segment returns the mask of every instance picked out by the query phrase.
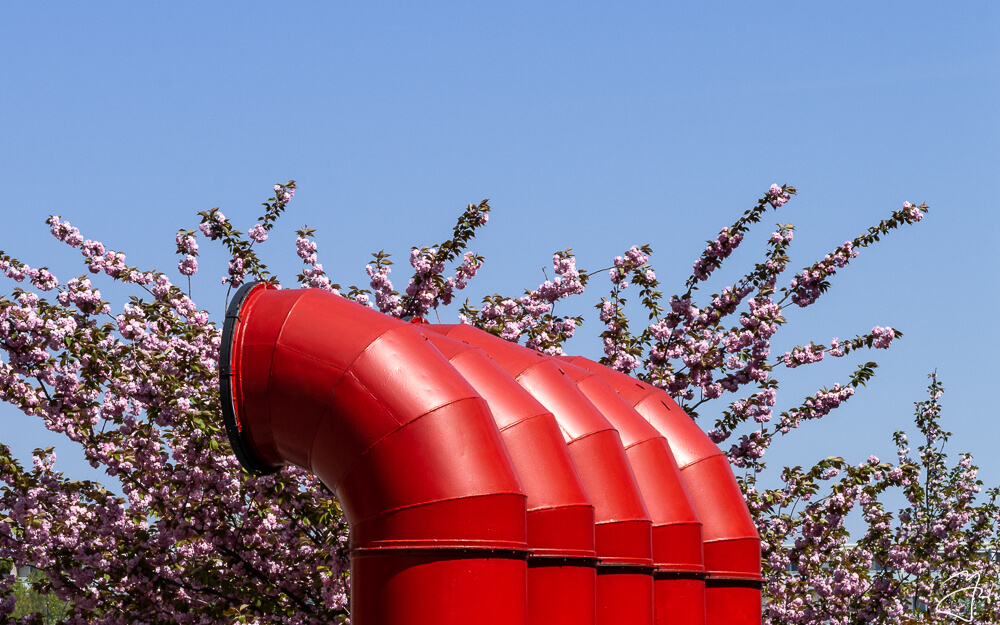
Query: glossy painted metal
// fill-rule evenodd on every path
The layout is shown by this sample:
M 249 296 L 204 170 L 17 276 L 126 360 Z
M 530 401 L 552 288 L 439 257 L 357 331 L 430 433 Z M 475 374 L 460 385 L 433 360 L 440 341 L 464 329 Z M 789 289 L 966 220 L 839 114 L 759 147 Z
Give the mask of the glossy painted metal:
M 415 327 L 320 290 L 277 290 L 265 283 L 242 287 L 227 315 L 220 375 L 227 428 L 240 460 L 248 470 L 259 472 L 290 464 L 312 472 L 336 493 L 351 527 L 352 622 L 358 625 L 435 624 L 521 624 L 526 622 L 527 545 L 525 497 L 487 403 Z
M 726 457 L 698 426 L 664 391 L 582 357 L 573 357 L 571 362 L 600 376 L 629 404 L 666 438 L 702 524 L 705 569 L 708 575 L 706 582 L 706 624 L 711 625 L 760 625 L 761 616 L 760 540 L 753 521 Z
M 594 625 L 596 602 L 596 556 L 594 544 L 594 510 L 553 415 L 480 349 L 432 331 L 424 331 L 427 338 L 488 403 L 527 497 L 528 577 L 528 624 L 533 625 Z
M 618 431 L 652 522 L 653 559 L 656 570 L 654 576 L 654 622 L 658 625 L 703 625 L 705 621 L 705 569 L 703 559 L 702 525 L 665 437 L 640 415 L 598 375 L 570 363 L 568 358 L 563 358 L 560 367 Z
M 427 328 L 481 348 L 543 406 L 553 414 L 561 429 L 567 447 L 594 507 L 596 552 L 598 557 L 597 578 L 597 621 L 598 625 L 623 624 L 650 625 L 653 621 L 653 567 L 650 518 L 617 430 L 587 398 L 552 358 L 501 339 L 466 325 L 431 325 Z

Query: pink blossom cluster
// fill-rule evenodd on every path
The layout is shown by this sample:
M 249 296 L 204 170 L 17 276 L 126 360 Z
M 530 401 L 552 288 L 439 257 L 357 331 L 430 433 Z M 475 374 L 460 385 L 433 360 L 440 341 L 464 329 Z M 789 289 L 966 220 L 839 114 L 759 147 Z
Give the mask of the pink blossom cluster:
M 795 408 L 781 415 L 779 430 L 782 434 L 787 434 L 790 430 L 798 427 L 803 420 L 813 420 L 821 418 L 828 414 L 842 403 L 854 395 L 855 389 L 850 386 L 842 386 L 838 383 L 833 385 L 830 389 L 825 389 L 818 391 L 811 397 L 807 398 L 799 408 Z
M 836 337 L 832 338 L 828 348 L 814 343 L 803 346 L 797 346 L 790 351 L 785 353 L 781 360 L 787 368 L 794 368 L 806 364 L 822 361 L 825 355 L 828 354 L 833 357 L 843 357 L 847 352 L 866 346 L 878 349 L 887 349 L 899 333 L 892 328 L 888 327 L 875 326 L 870 333 L 845 342 Z
M 734 313 L 747 296 L 753 292 L 753 288 L 749 286 L 737 287 L 725 286 L 721 294 L 712 299 L 711 310 L 713 315 L 718 318 Z
M 50 291 L 54 289 L 59 285 L 58 280 L 47 268 L 35 269 L 27 265 L 0 258 L 0 268 L 6 276 L 20 283 L 27 278 L 33 286 L 42 291 Z
M 524 332 L 526 327 L 530 324 L 530 317 L 522 323 L 521 319 L 524 317 L 523 308 L 519 301 L 508 298 L 489 301 L 480 309 L 478 322 L 482 329 L 493 332 L 505 340 L 516 342 Z
M 526 295 L 518 300 L 512 299 L 502 299 L 485 303 L 479 312 L 479 327 L 509 341 L 517 342 L 520 337 L 527 334 L 526 346 L 553 355 L 563 354 L 561 347 L 543 345 L 557 341 L 560 332 L 568 339 L 575 333 L 576 323 L 573 319 L 563 319 L 550 315 L 551 305 L 537 297 Z
M 16 282 L 23 282 L 31 268 L 27 265 L 16 262 L 12 262 L 7 259 L 0 259 L 0 271 L 3 271 L 6 276 Z
M 843 521 L 860 503 L 866 521 L 873 530 L 882 531 L 886 517 L 876 496 L 880 489 L 899 482 L 886 482 L 882 465 L 867 463 L 852 467 L 839 458 L 830 458 L 819 462 L 811 471 L 804 472 L 798 467 L 782 471 L 783 488 L 759 492 L 752 487 L 747 489 L 748 502 L 755 516 L 761 537 L 767 601 L 763 622 L 771 624 L 794 622 L 808 623 L 831 622 L 841 623 L 874 622 L 881 617 L 898 618 L 904 611 L 900 597 L 905 597 L 899 584 L 892 581 L 892 571 L 872 574 L 877 554 L 884 553 L 884 549 L 863 539 L 851 547 L 847 543 L 849 536 Z M 821 498 L 814 498 L 819 481 L 828 481 L 841 475 L 830 494 Z M 779 514 L 782 510 L 801 505 L 801 512 L 795 515 Z
M 815 302 L 828 286 L 827 279 L 836 273 L 837 269 L 845 267 L 850 260 L 858 256 L 858 251 L 854 249 L 854 244 L 850 240 L 836 249 L 833 254 L 826 255 L 824 259 L 805 269 L 790 281 L 791 298 L 792 302 L 801 307 L 805 307 Z
M 437 290 L 435 297 L 436 301 L 431 304 L 434 309 L 439 305 L 450 305 L 453 300 L 455 292 L 465 289 L 469 280 L 475 277 L 483 262 L 481 258 L 476 256 L 471 252 L 465 252 L 463 255 L 463 262 L 455 269 L 455 275 L 445 279 L 443 286 Z
M 84 240 L 80 233 L 78 228 L 74 227 L 67 221 L 59 222 L 60 216 L 53 215 L 46 221 L 50 226 L 50 231 L 53 236 L 62 241 L 75 248 L 83 244 Z
M 478 205 L 470 204 L 459 218 L 453 232 L 453 238 L 436 246 L 411 249 L 409 261 L 414 271 L 402 296 L 396 292 L 389 278 L 391 261 L 384 252 L 376 253 L 374 267 L 370 263 L 366 268 L 377 305 L 381 311 L 392 316 L 405 318 L 425 316 L 430 310 L 451 304 L 457 291 L 465 289 L 469 280 L 475 277 L 482 265 L 484 259 L 470 251 L 464 251 L 469 241 L 474 238 L 476 229 L 488 223 L 489 201 L 485 200 Z M 453 276 L 444 277 L 447 263 L 459 261 Z
M 322 264 L 318 263 L 317 250 L 317 242 L 301 232 L 296 240 L 296 250 L 299 257 L 307 267 L 298 276 L 300 284 L 307 288 L 316 288 L 340 295 L 339 286 L 332 283 L 323 268 Z M 267 239 L 265 231 L 263 240 Z
M 923 214 L 919 208 L 908 201 L 904 201 L 903 206 L 903 210 L 907 217 L 913 221 L 918 222 L 923 219 Z
M 244 258 L 237 256 L 228 261 L 228 277 L 222 278 L 222 284 L 230 284 L 235 287 L 241 286 L 247 274 L 246 262 Z
M 193 232 L 181 230 L 176 235 L 175 240 L 177 247 L 179 253 L 186 254 L 195 254 L 199 251 L 199 246 Z
M 877 349 L 885 349 L 889 348 L 896 334 L 893 328 L 887 327 L 876 326 L 872 329 L 871 334 L 874 338 L 873 347 Z
M 218 208 L 199 212 L 202 219 L 198 229 L 212 241 L 219 241 L 230 253 L 227 275 L 221 278 L 222 285 L 238 286 L 244 283 L 249 275 L 259 281 L 271 281 L 272 277 L 253 249 L 254 245 L 265 242 L 275 221 L 284 210 L 294 194 L 295 182 L 291 181 L 283 185 L 275 185 L 275 196 L 264 202 L 265 212 L 247 232 L 248 239 L 244 239 L 241 232 L 234 229 L 232 224 Z M 184 256 L 178 264 L 178 269 L 182 275 L 190 277 L 197 269 L 197 245 L 194 241 L 194 231 L 182 231 L 177 234 L 178 254 Z
M 786 352 L 782 359 L 786 367 L 791 368 L 795 368 L 801 365 L 822 361 L 826 353 L 826 349 L 818 348 L 813 342 L 803 347 L 799 346 L 795 347 L 791 352 Z
M 295 191 L 295 187 L 290 185 L 275 184 L 273 189 L 278 196 L 278 201 L 283 204 L 287 204 L 294 197 Z
M 746 288 L 731 288 L 713 300 L 721 305 L 700 309 L 689 299 L 671 298 L 671 312 L 650 326 L 650 336 L 657 342 L 650 348 L 648 367 L 654 375 L 652 382 L 676 396 L 692 399 L 697 389 L 704 400 L 718 398 L 724 391 L 735 392 L 745 384 L 766 382 L 770 376 L 767 361 L 770 354 L 770 339 L 784 321 L 780 307 L 771 298 L 759 296 L 748 300 L 748 310 L 740 314 L 740 326 L 724 331 L 718 324 L 721 317 L 732 313 L 750 291 Z M 679 360 L 683 366 L 679 371 L 673 370 L 672 361 Z
M 479 269 L 482 267 L 483 261 L 475 256 L 472 252 L 466 252 L 463 256 L 463 261 L 457 269 L 454 278 L 449 278 L 449 282 L 454 290 L 463 290 L 467 285 L 469 280 L 475 277 Z M 449 294 L 449 301 L 442 303 L 449 304 L 451 296 Z
M 304 269 L 302 273 L 305 279 L 303 285 L 309 288 L 315 288 L 339 294 L 339 290 L 333 287 L 331 281 L 325 274 L 322 264 L 317 263 L 311 267 Z
M 609 276 L 612 284 L 618 286 L 623 289 L 627 287 L 628 280 L 630 273 L 638 268 L 643 268 L 649 260 L 649 256 L 641 251 L 638 246 L 633 245 L 623 256 L 616 256 L 613 260 L 614 267 L 609 270 Z M 655 279 L 655 274 L 647 269 L 648 273 L 645 274 L 650 281 Z
M 91 280 L 84 278 L 73 278 L 68 281 L 65 289 L 60 292 L 57 298 L 60 304 L 67 307 L 71 304 L 78 308 L 82 313 L 91 315 L 106 314 L 110 313 L 110 305 L 102 299 L 100 291 L 92 287 Z
M 830 342 L 828 353 L 833 357 L 841 357 L 845 355 L 845 350 L 841 345 L 838 337 L 833 337 Z
M 364 268 L 370 279 L 370 283 L 375 299 L 375 304 L 381 312 L 394 317 L 401 317 L 403 313 L 403 308 L 400 296 L 394 289 L 389 276 L 391 269 L 388 265 L 379 264 L 374 267 L 370 264 Z
M 772 387 L 767 387 L 746 398 L 732 402 L 727 413 L 730 419 L 741 422 L 750 421 L 760 424 L 769 422 L 772 418 L 773 408 L 776 404 L 777 398 L 776 389 Z M 721 430 L 716 427 L 706 432 L 711 440 L 717 444 L 729 438 L 732 433 L 731 430 Z M 730 450 L 730 458 L 744 456 L 747 450 L 745 446 L 739 445 Z
M 773 244 L 786 244 L 791 242 L 794 238 L 794 230 L 783 228 L 772 233 L 769 242 Z
M 525 346 L 552 355 L 559 355 L 563 353 L 561 345 L 574 335 L 578 323 L 576 319 L 560 317 L 553 314 L 554 306 L 558 301 L 582 292 L 585 286 L 585 278 L 576 267 L 575 258 L 568 251 L 555 254 L 553 258 L 553 270 L 556 275 L 552 281 L 547 280 L 533 290 L 518 298 L 486 298 L 481 309 L 462 308 L 465 322 L 474 322 L 477 326 L 506 340 L 517 342 L 521 336 L 527 335 Z
M 262 224 L 256 224 L 250 228 L 247 233 L 251 240 L 257 243 L 264 243 L 268 238 L 268 232 Z
M 619 343 L 610 338 L 605 338 L 603 341 L 604 353 L 609 361 L 609 366 L 618 371 L 625 373 L 630 373 L 641 366 L 641 362 L 638 356 L 629 352 Z
M 223 213 L 216 210 L 212 213 L 210 218 L 203 221 L 199 226 L 199 230 L 206 236 L 214 240 L 222 236 L 222 227 L 229 224 L 228 220 Z
M 189 277 L 197 273 L 198 267 L 198 262 L 196 257 L 192 255 L 186 255 L 178 264 L 178 271 L 183 275 Z
M 583 292 L 585 287 L 580 278 L 580 274 L 575 265 L 576 260 L 574 256 L 555 254 L 553 258 L 553 271 L 556 275 L 552 281 L 547 280 L 541 284 L 533 291 L 522 298 L 522 304 L 531 305 L 527 300 L 532 300 L 537 303 L 543 301 L 551 305 L 558 301 Z M 549 312 L 551 307 L 544 311 Z
M 768 447 L 772 439 L 765 436 L 762 431 L 754 431 L 747 435 L 742 436 L 740 440 L 729 453 L 730 462 L 735 466 L 741 468 L 749 466 L 748 460 L 758 460 L 764 456 Z
M 604 363 L 621 372 L 630 373 L 642 366 L 642 339 L 631 335 L 628 329 L 628 321 L 624 311 L 627 300 L 621 295 L 630 282 L 638 286 L 640 290 L 638 296 L 644 306 L 658 308 L 656 301 L 661 295 L 656 289 L 658 285 L 655 272 L 649 262 L 649 256 L 652 250 L 648 245 L 633 246 L 622 256 L 615 257 L 609 273 L 612 286 L 611 300 L 603 300 L 599 307 L 601 321 L 605 323 L 606 329 L 601 333 L 604 349 Z
M 774 208 L 779 208 L 785 204 L 790 198 L 790 194 L 782 187 L 776 184 L 772 184 L 767 192 L 768 200 Z
M 317 245 L 315 241 L 305 236 L 300 235 L 295 242 L 297 255 L 305 264 L 315 264 L 317 261 Z
M 446 305 L 451 301 L 456 283 L 453 277 L 449 283 L 444 283 L 441 275 L 445 269 L 445 261 L 439 258 L 437 248 L 427 248 L 423 249 L 413 248 L 410 254 L 410 263 L 415 272 L 405 290 L 407 297 L 404 315 L 422 317 L 431 309 L 437 307 L 439 300 Z M 474 275 L 475 269 L 467 268 L 463 262 L 462 272 L 471 271 Z M 471 254 L 467 254 L 469 258 L 474 258 Z
M 475 236 L 476 230 L 488 223 L 488 214 L 491 209 L 486 199 L 478 204 L 469 204 L 457 221 L 451 238 L 435 246 L 411 248 L 410 263 L 414 271 L 402 296 L 395 291 L 389 278 L 389 255 L 381 251 L 374 254 L 375 263 L 366 267 L 377 304 L 382 312 L 401 318 L 423 317 L 431 310 L 452 303 L 456 292 L 464 289 L 482 265 L 484 258 L 466 250 L 468 244 Z M 458 262 L 454 275 L 444 278 L 447 263 Z M 358 292 L 352 287 L 351 297 Z M 463 312 L 463 316 L 467 318 L 468 314 Z
M 706 281 L 715 270 L 721 266 L 721 262 L 730 256 L 743 240 L 743 234 L 739 232 L 732 232 L 729 227 L 724 227 L 720 232 L 716 240 L 710 242 L 700 258 L 693 264 L 693 276 L 699 281 Z
M 10 279 L 31 280 L 36 289 L 57 291 L 56 303 L 48 304 L 29 290 L 0 305 L 0 399 L 81 445 L 88 460 L 112 477 L 122 498 L 94 483 L 70 481 L 54 470 L 55 454 L 38 451 L 33 467 L 23 468 L 0 444 L 0 510 L 0 560 L 32 564 L 47 572 L 55 596 L 72 602 L 68 624 L 152 622 L 202 623 L 231 622 L 238 610 L 255 623 L 325 623 L 344 616 L 346 605 L 346 564 L 339 555 L 347 547 L 344 522 L 318 524 L 319 515 L 337 511 L 334 503 L 313 477 L 289 468 L 274 476 L 254 478 L 240 471 L 214 415 L 218 409 L 217 366 L 221 336 L 216 326 L 164 274 L 125 267 L 123 254 L 106 251 L 101 243 L 86 241 L 67 223 L 60 222 L 52 234 L 81 250 L 92 272 L 149 290 L 153 300 L 128 302 L 110 325 L 99 321 L 111 308 L 88 278 L 75 278 L 62 285 L 48 271 L 36 271 L 4 255 L 0 263 Z M 0 621 L 13 609 L 8 584 L 0 588 Z M 177 244 L 195 253 L 194 243 L 181 236 Z
M 525 341 L 525 346 L 556 357 L 564 354 L 561 344 L 574 335 L 577 325 L 575 320 L 555 317 L 542 319 L 542 322 L 532 328 L 531 336 Z

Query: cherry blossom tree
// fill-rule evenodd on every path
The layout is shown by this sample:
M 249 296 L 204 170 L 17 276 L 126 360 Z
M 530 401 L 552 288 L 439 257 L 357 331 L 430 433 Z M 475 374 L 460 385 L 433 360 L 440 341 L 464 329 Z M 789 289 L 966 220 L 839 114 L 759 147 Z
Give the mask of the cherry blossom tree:
M 66 623 L 198 623 L 235 622 L 326 623 L 344 619 L 348 593 L 345 555 L 346 527 L 334 497 L 312 476 L 288 467 L 271 476 L 253 477 L 241 470 L 229 448 L 219 416 L 217 365 L 221 336 L 216 324 L 166 274 L 128 266 L 126 255 L 84 237 L 68 223 L 53 216 L 48 223 L 53 236 L 81 252 L 88 273 L 133 287 L 137 294 L 115 312 L 88 276 L 60 281 L 46 268 L 36 269 L 6 255 L 0 256 L 0 269 L 12 280 L 33 289 L 16 288 L 11 299 L 0 299 L 0 398 L 81 446 L 92 466 L 103 469 L 125 496 L 119 497 L 98 482 L 70 480 L 55 469 L 53 450 L 35 450 L 32 468 L 21 467 L 7 447 L 0 446 L 0 560 L 32 564 L 48 574 L 37 586 L 71 603 Z M 294 192 L 294 184 L 279 185 L 247 242 L 216 209 L 205 213 L 199 230 L 233 251 L 226 283 L 239 284 L 246 265 L 259 273 L 267 270 L 257 259 L 253 244 L 262 242 Z M 176 236 L 182 277 L 197 271 L 198 245 L 194 231 L 181 231 Z M 0 617 L 14 610 L 10 578 L 0 578 Z
M 56 470 L 53 449 L 35 450 L 31 467 L 24 466 L 0 443 L 0 562 L 31 563 L 47 574 L 33 583 L 37 590 L 69 602 L 64 623 L 320 623 L 349 621 L 345 523 L 335 498 L 314 477 L 291 467 L 260 478 L 241 470 L 224 437 L 217 384 L 220 331 L 208 311 L 190 298 L 190 278 L 199 271 L 200 245 L 222 245 L 230 259 L 212 306 L 223 306 L 233 288 L 251 279 L 279 284 L 258 253 L 295 194 L 295 182 L 278 184 L 256 223 L 242 233 L 217 208 L 202 212 L 199 226 L 175 234 L 180 286 L 166 273 L 129 266 L 126 255 L 90 239 L 56 215 L 47 221 L 54 238 L 80 251 L 87 273 L 61 282 L 47 267 L 35 268 L 0 252 L 0 270 L 19 287 L 0 301 L 0 399 L 82 447 L 89 462 L 109 475 L 107 485 L 69 479 Z M 789 203 L 796 189 L 774 184 L 755 205 L 708 243 L 679 292 L 668 297 L 661 291 L 649 244 L 633 246 L 601 270 L 583 271 L 570 249 L 552 255 L 552 277 L 520 295 L 495 294 L 460 307 L 459 320 L 546 353 L 559 354 L 585 317 L 556 314 L 558 303 L 581 293 L 606 274 L 610 291 L 596 303 L 605 364 L 648 381 L 671 393 L 705 427 L 727 449 L 763 538 L 768 623 L 901 622 L 923 610 L 945 614 L 974 603 L 997 581 L 996 563 L 980 557 L 997 536 L 996 490 L 976 499 L 980 486 L 968 456 L 951 469 L 941 448 L 948 435 L 940 429 L 940 383 L 932 381 L 930 399 L 918 405 L 916 424 L 926 443 L 913 458 L 902 433 L 897 434 L 898 464 L 827 458 L 811 469 L 785 468 L 781 488 L 757 490 L 766 452 L 776 440 L 790 440 L 806 422 L 826 417 L 873 377 L 876 364 L 863 361 L 847 379 L 819 390 L 794 407 L 778 412 L 778 372 L 867 349 L 887 349 L 902 333 L 880 325 L 854 337 L 798 346 L 783 355 L 771 355 L 771 339 L 787 322 L 783 310 L 809 307 L 831 287 L 831 278 L 867 248 L 894 230 L 921 221 L 928 207 L 907 202 L 881 222 L 785 279 L 795 227 L 783 223 L 767 236 L 765 257 L 738 280 L 703 298 L 700 291 L 768 213 Z M 330 291 L 397 318 L 424 316 L 452 304 L 486 260 L 468 248 L 491 215 L 489 201 L 468 205 L 445 241 L 409 251 L 410 277 L 402 292 L 393 288 L 391 255 L 379 250 L 365 268 L 368 288 L 335 284 L 319 261 L 317 233 L 306 226 L 297 232 L 298 286 Z M 0 579 L 0 619 L 13 619 L 15 581 Z M 850 549 L 844 518 L 856 508 L 869 528 Z M 134 293 L 126 303 L 105 301 L 97 281 L 120 283 Z M 894 514 L 885 511 L 884 494 L 901 489 L 912 507 Z M 626 296 L 630 287 L 647 319 L 628 318 Z M 995 610 L 983 608 L 974 617 L 995 623 Z

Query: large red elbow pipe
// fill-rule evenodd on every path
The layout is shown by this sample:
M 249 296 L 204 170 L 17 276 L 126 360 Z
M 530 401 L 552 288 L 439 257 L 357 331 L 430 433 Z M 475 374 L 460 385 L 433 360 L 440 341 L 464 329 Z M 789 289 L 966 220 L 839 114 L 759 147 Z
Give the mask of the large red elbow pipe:
M 708 576 L 706 583 L 707 625 L 759 625 L 761 618 L 760 538 L 726 456 L 682 409 L 662 390 L 582 357 L 573 357 L 571 362 L 602 377 L 628 403 L 666 437 L 702 523 L 705 565 Z
M 594 509 L 563 440 L 562 433 L 551 413 L 547 410 L 480 349 L 426 329 L 424 334 L 488 403 L 527 497 L 528 585 L 528 625 L 595 625 L 596 593 L 596 554 L 594 548 Z
M 227 314 L 220 367 L 222 403 L 231 442 L 242 464 L 258 473 L 289 464 L 311 471 L 336 493 L 351 528 L 352 622 L 356 625 L 525 624 L 527 560 L 525 497 L 486 402 L 416 328 L 321 290 L 276 290 L 268 284 L 243 286 Z
M 652 521 L 653 558 L 656 569 L 654 576 L 654 622 L 658 625 L 705 625 L 705 573 L 702 544 L 702 524 L 680 474 L 678 466 L 664 436 L 630 406 L 598 375 L 562 360 L 561 368 L 618 431 Z
M 599 625 L 623 624 L 650 625 L 653 621 L 653 568 L 650 518 L 617 431 L 551 358 L 466 325 L 430 325 L 430 329 L 481 348 L 552 414 L 562 429 L 566 444 L 595 510 L 595 542 L 598 559 L 597 576 L 597 621 Z

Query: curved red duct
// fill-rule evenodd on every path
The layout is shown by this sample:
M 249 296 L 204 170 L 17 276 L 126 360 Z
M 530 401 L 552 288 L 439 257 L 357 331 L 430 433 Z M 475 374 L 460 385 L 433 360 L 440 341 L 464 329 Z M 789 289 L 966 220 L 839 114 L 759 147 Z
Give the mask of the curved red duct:
M 276 290 L 268 284 L 243 286 L 227 313 L 220 366 L 222 405 L 231 442 L 243 466 L 261 473 L 290 463 L 312 472 L 336 493 L 351 527 L 352 621 L 355 625 L 435 624 L 462 625 L 473 623 L 504 625 L 526 623 L 526 572 L 525 497 L 486 402 L 414 327 L 322 290 Z
M 651 521 L 617 431 L 566 375 L 555 360 L 466 325 L 428 325 L 427 328 L 481 348 L 552 414 L 562 429 L 566 444 L 595 510 L 595 537 L 598 560 L 597 575 L 597 624 L 637 624 L 647 625 L 653 622 L 653 567 L 651 537 Z
M 707 625 L 760 625 L 761 615 L 760 538 L 726 456 L 682 409 L 662 390 L 582 357 L 572 357 L 571 362 L 598 375 L 617 391 L 624 400 L 666 437 L 702 523 L 705 568 L 708 574 L 706 585 Z
M 678 466 L 664 436 L 630 406 L 602 379 L 594 373 L 569 363 L 570 359 L 562 359 L 561 368 L 618 431 L 652 521 L 653 558 L 656 569 L 654 576 L 654 622 L 658 624 L 685 625 L 703 625 L 705 621 L 705 572 L 702 547 L 702 524 L 680 474 Z
M 594 625 L 596 600 L 596 556 L 594 548 L 594 509 L 574 465 L 555 419 L 547 410 L 480 349 L 431 331 L 425 331 L 425 336 L 488 403 L 527 497 L 528 587 L 528 624 L 533 625 Z

